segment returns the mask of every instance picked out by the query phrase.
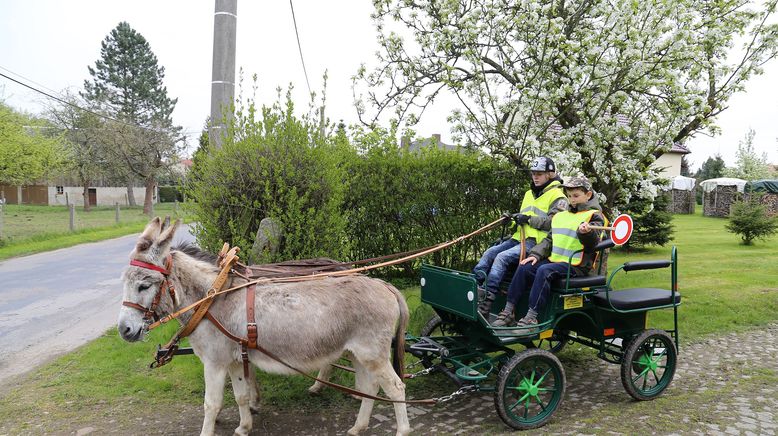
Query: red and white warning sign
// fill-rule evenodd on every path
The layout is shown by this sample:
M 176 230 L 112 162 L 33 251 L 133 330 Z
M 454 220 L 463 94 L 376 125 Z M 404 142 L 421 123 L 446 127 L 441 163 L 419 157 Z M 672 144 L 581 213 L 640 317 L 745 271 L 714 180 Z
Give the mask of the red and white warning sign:
M 633 229 L 633 220 L 629 215 L 621 214 L 612 222 L 611 238 L 616 245 L 622 245 L 626 243 L 632 235 Z

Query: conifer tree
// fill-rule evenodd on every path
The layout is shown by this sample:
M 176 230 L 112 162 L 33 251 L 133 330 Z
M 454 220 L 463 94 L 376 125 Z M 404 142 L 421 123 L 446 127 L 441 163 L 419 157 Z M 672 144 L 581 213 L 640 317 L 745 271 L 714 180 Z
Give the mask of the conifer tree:
M 174 126 L 171 117 L 177 101 L 168 97 L 167 90 L 163 83 L 165 69 L 160 66 L 146 39 L 126 22 L 121 22 L 104 39 L 101 46 L 101 57 L 95 63 L 94 67 L 88 67 L 91 79 L 85 81 L 82 96 L 103 108 L 105 112 L 125 123 L 117 125 L 112 138 L 106 138 L 111 145 L 117 172 L 127 173 L 129 179 L 138 178 L 144 181 L 146 189 L 144 205 L 144 212 L 149 213 L 157 177 L 166 167 L 177 160 L 180 127 Z M 128 197 L 133 203 L 132 180 L 128 180 Z

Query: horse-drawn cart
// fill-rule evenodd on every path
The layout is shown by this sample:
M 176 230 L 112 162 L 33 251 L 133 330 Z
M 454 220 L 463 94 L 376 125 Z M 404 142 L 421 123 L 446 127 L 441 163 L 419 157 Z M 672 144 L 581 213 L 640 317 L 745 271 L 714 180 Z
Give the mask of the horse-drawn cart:
M 478 293 L 475 279 L 472 274 L 423 264 L 421 274 L 421 300 L 435 310 L 436 314 L 425 327 L 419 337 L 406 335 L 406 351 L 417 357 L 427 369 L 441 371 L 465 389 L 494 393 L 495 406 L 500 417 L 508 426 L 517 429 L 530 429 L 542 426 L 548 422 L 564 398 L 566 382 L 565 370 L 555 354 L 568 342 L 574 342 L 596 349 L 598 358 L 621 365 L 621 379 L 626 392 L 637 400 L 650 400 L 661 394 L 672 381 L 676 366 L 678 340 L 677 309 L 681 297 L 677 290 L 677 253 L 674 247 L 669 260 L 629 262 L 619 266 L 609 276 L 599 275 L 576 278 L 565 277 L 552 286 L 551 298 L 539 318 L 540 324 L 521 327 L 494 327 L 489 324 L 496 314 L 491 312 L 489 321 L 478 312 Z M 670 267 L 670 289 L 638 288 L 615 290 L 612 285 L 619 272 L 644 270 Z M 665 308 L 673 309 L 673 329 L 648 329 L 646 312 Z M 603 251 L 615 245 L 610 239 L 600 243 L 596 249 Z M 526 295 L 517 307 L 517 315 L 527 309 Z M 497 312 L 504 301 L 504 296 L 492 306 Z

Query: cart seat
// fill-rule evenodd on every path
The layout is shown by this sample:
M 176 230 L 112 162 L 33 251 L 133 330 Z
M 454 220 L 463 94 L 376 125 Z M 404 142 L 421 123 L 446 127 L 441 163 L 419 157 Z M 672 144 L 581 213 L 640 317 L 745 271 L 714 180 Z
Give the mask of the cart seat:
M 671 301 L 671 290 L 652 288 L 631 288 L 622 290 L 613 291 L 609 291 L 610 301 L 614 308 L 621 310 L 638 309 L 648 308 L 673 304 Z M 594 303 L 600 307 L 610 308 L 605 292 L 599 292 L 593 296 Z M 682 296 L 676 291 L 674 304 L 679 304 Z
M 576 277 L 570 278 L 569 285 L 569 289 L 577 288 L 576 289 L 592 287 L 603 286 L 606 284 L 606 276 L 595 275 L 595 276 Z M 564 291 L 565 287 L 566 279 L 567 278 L 563 277 L 552 281 L 551 285 L 552 289 Z

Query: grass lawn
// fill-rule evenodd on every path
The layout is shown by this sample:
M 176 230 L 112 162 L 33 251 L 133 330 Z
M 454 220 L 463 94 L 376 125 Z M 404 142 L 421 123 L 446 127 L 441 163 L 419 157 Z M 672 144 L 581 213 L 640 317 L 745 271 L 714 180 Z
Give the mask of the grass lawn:
M 89 212 L 84 212 L 82 208 L 75 208 L 75 231 L 69 231 L 69 211 L 67 207 L 61 206 L 5 205 L 3 209 L 2 225 L 0 241 L 0 260 L 16 256 L 42 252 L 89 242 L 93 242 L 140 232 L 149 221 L 149 217 L 142 213 L 142 207 L 121 207 L 118 225 L 115 218 L 116 214 L 115 208 L 106 206 L 95 207 Z M 161 216 L 170 215 L 175 218 L 181 214 L 180 209 L 176 212 L 174 203 L 162 203 L 155 205 L 154 214 Z
M 122 341 L 114 328 L 95 341 L 33 373 L 25 383 L 0 398 L 0 421 L 15 419 L 31 410 L 58 419 L 78 422 L 82 410 L 105 407 L 130 411 L 135 403 L 145 407 L 177 403 L 201 404 L 204 391 L 201 365 L 197 357 L 180 356 L 164 368 L 149 370 L 148 364 L 156 344 L 166 342 L 177 326 L 168 325 L 153 332 L 148 342 L 129 344 Z M 683 342 L 732 331 L 753 329 L 778 319 L 778 236 L 748 247 L 739 244 L 739 237 L 724 230 L 725 219 L 704 217 L 698 215 L 674 216 L 675 241 L 679 254 L 679 289 L 684 297 L 679 312 L 681 339 L 680 359 L 683 359 Z M 301 377 L 282 377 L 259 373 L 265 414 L 278 410 L 325 413 L 343 407 L 354 407 L 354 402 L 331 389 L 326 389 L 320 397 L 310 397 L 306 390 L 311 382 Z M 668 288 L 670 280 L 670 269 L 654 271 L 637 271 L 623 274 L 615 284 L 616 288 L 643 286 Z M 432 313 L 431 308 L 420 305 L 419 290 L 415 280 L 395 283 L 405 294 L 412 312 L 411 332 L 417 332 Z M 408 393 L 418 398 L 449 393 L 454 386 L 438 376 L 409 381 Z M 638 253 L 613 252 L 609 261 L 611 268 L 627 260 L 670 258 L 669 245 Z M 650 326 L 671 328 L 672 310 L 651 312 L 649 319 Z M 566 359 L 594 359 L 593 350 L 570 347 L 563 352 Z M 351 375 L 337 371 L 334 381 L 353 385 Z M 228 395 L 227 404 L 232 402 Z

